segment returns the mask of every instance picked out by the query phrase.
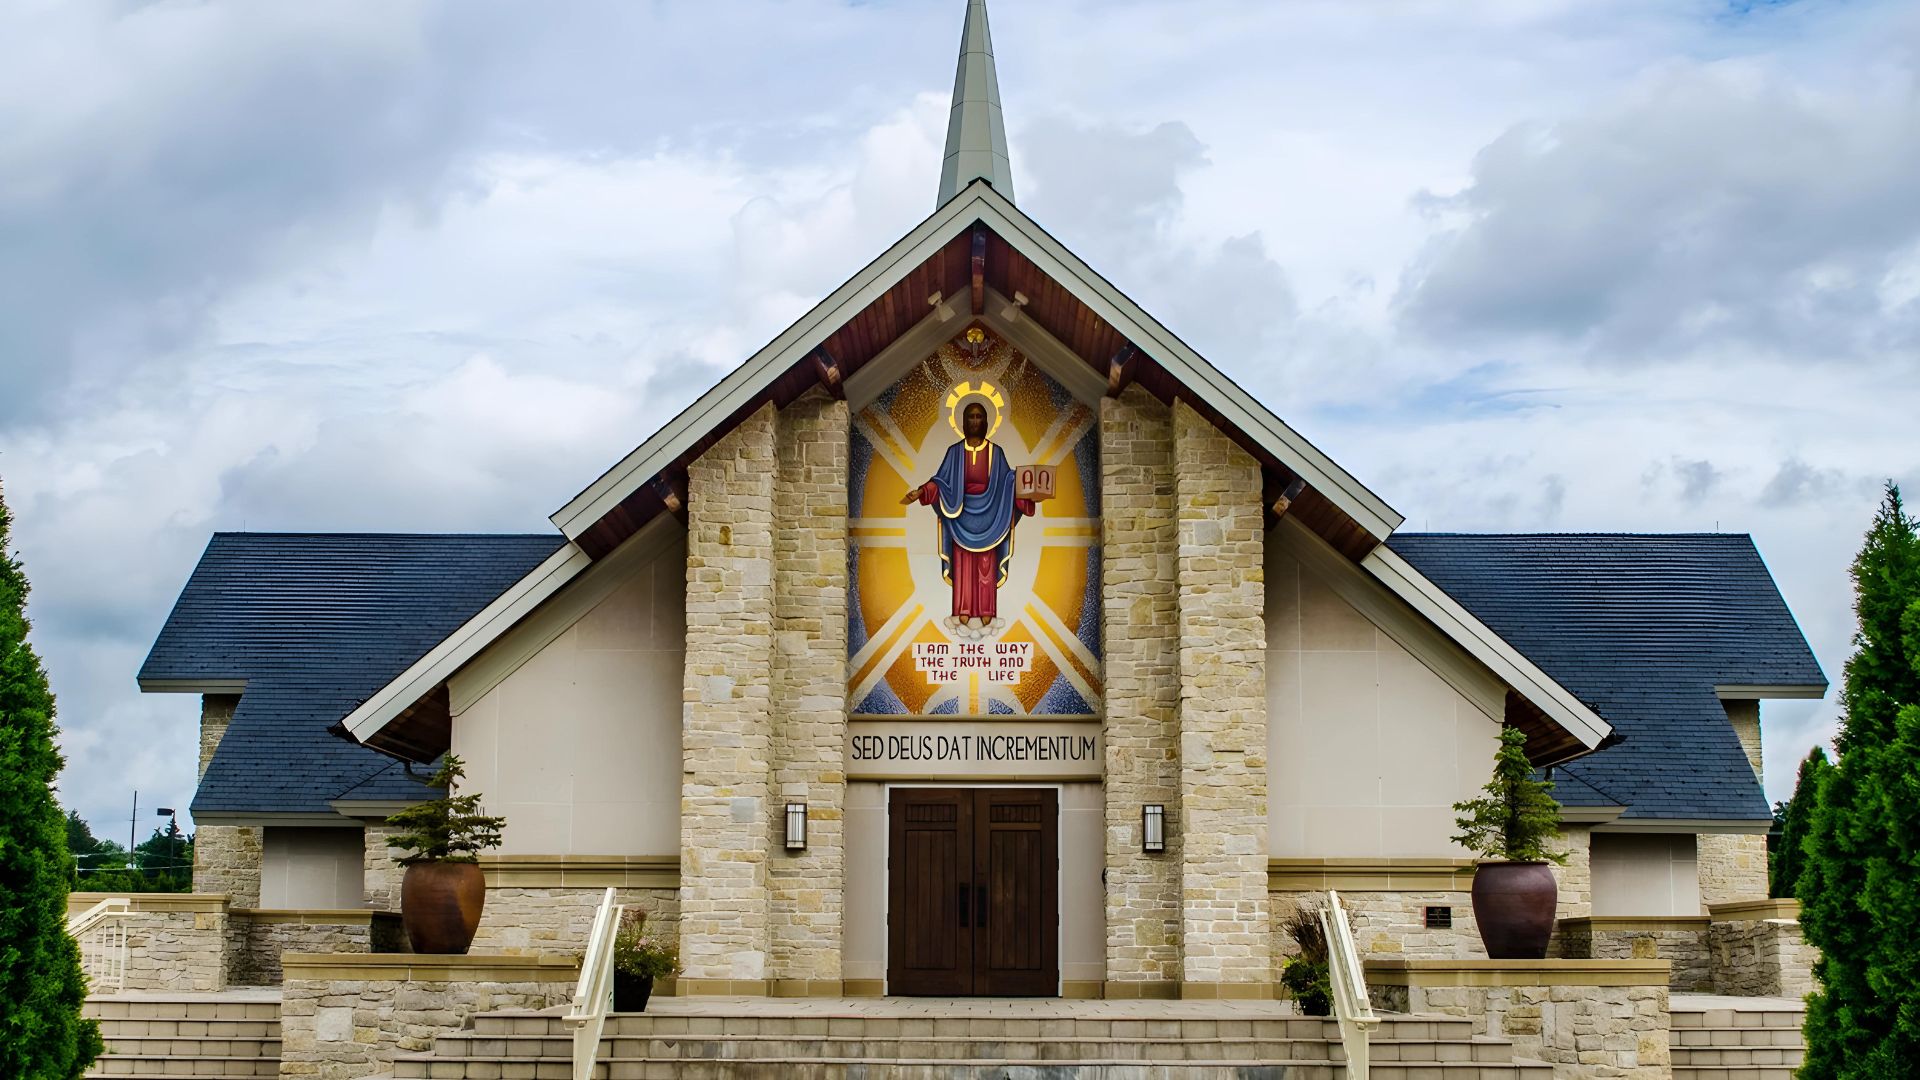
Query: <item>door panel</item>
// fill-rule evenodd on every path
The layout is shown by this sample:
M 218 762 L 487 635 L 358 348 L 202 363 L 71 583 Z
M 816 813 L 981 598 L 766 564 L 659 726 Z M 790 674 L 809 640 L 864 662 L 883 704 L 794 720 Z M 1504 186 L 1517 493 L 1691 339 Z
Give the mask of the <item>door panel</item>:
M 973 793 L 958 789 L 895 789 L 891 795 L 889 819 L 889 987 L 897 994 L 953 996 L 972 993 L 972 936 L 961 929 L 961 890 L 971 885 Z
M 976 916 L 974 990 L 976 994 L 998 996 L 1046 996 L 1058 992 L 1057 931 L 1057 792 L 1052 789 L 990 789 L 977 792 L 974 870 L 978 893 L 985 893 L 984 920 Z
M 889 823 L 889 993 L 908 995 L 1050 996 L 1058 992 L 1057 793 L 1051 789 L 897 789 L 891 792 Z

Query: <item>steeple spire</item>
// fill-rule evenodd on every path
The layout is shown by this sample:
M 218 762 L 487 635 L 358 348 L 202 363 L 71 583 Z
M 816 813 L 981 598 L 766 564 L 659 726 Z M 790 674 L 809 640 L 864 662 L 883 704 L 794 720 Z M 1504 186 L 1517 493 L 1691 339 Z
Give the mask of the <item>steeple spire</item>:
M 950 200 L 975 179 L 986 179 L 999 194 L 1011 201 L 1014 194 L 994 57 L 988 23 L 985 0 L 968 0 L 939 192 L 936 209 Z

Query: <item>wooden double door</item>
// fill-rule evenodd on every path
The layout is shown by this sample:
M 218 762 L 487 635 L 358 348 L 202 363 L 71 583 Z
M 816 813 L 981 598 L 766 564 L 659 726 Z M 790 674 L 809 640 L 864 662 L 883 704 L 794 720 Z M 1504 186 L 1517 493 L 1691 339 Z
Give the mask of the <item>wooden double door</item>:
M 889 888 L 888 989 L 890 994 L 928 996 L 1054 996 L 1058 991 L 1058 801 L 1055 789 L 894 788 L 889 803 Z

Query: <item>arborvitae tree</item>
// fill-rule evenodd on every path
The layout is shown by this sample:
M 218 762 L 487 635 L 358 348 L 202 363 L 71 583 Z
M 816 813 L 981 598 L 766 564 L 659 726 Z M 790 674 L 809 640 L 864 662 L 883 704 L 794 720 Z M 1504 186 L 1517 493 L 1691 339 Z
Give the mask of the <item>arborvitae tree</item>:
M 86 988 L 77 944 L 66 933 L 66 899 L 71 871 L 66 819 L 54 798 L 53 783 L 63 762 L 54 744 L 54 700 L 41 664 L 26 640 L 29 627 L 24 611 L 28 585 L 19 563 L 9 556 L 9 515 L 0 501 L 0 1004 L 0 1076 L 37 1080 L 72 1080 L 83 1074 L 103 1048 L 96 1024 L 80 1015 Z
M 1565 865 L 1567 854 L 1550 850 L 1549 842 L 1559 834 L 1560 805 L 1552 798 L 1553 782 L 1536 779 L 1525 751 L 1526 735 L 1515 727 L 1502 728 L 1492 776 L 1483 789 L 1483 797 L 1453 804 L 1457 813 L 1456 824 L 1463 832 L 1452 841 L 1489 859 L 1516 862 L 1549 862 Z
M 1818 797 L 1818 790 L 1831 766 L 1823 748 L 1816 745 L 1800 766 L 1794 792 L 1785 805 L 1777 842 L 1773 842 L 1770 851 L 1770 895 L 1779 898 L 1793 897 L 1806 859 L 1804 848 Z
M 1808 1002 L 1805 1079 L 1920 1077 L 1920 526 L 1904 510 L 1898 489 L 1891 484 L 1852 569 L 1859 626 L 1845 674 L 1837 760 L 1819 784 L 1797 889 L 1806 939 L 1823 951 L 1815 970 L 1818 985 Z

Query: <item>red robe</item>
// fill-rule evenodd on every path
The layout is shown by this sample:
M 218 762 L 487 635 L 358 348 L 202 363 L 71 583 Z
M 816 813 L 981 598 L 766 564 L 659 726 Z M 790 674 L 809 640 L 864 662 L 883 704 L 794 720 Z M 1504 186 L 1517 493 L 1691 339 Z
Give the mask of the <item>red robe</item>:
M 951 571 L 952 599 L 952 615 L 957 618 L 978 618 L 985 622 L 997 618 L 997 593 L 1000 576 L 994 551 L 974 552 L 960 547 L 956 544 L 953 549 Z M 984 494 L 988 485 L 988 452 L 966 454 L 964 481 L 966 494 Z M 939 501 L 938 486 L 930 480 L 919 489 L 918 497 L 920 505 L 933 506 Z M 1014 523 L 1022 516 L 1034 516 L 1035 501 L 1015 498 Z

